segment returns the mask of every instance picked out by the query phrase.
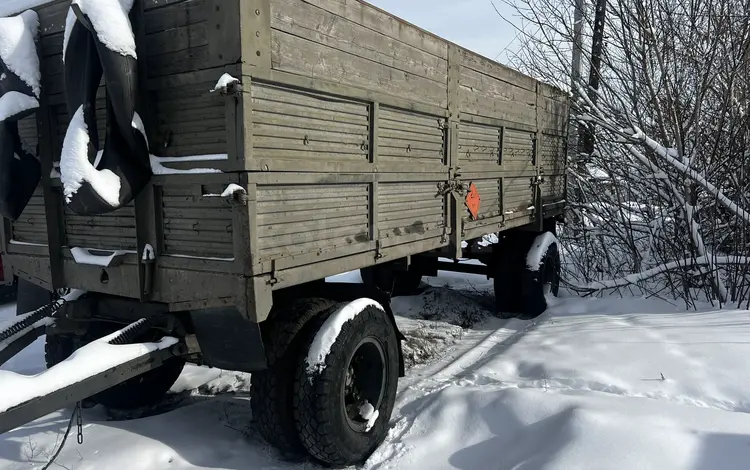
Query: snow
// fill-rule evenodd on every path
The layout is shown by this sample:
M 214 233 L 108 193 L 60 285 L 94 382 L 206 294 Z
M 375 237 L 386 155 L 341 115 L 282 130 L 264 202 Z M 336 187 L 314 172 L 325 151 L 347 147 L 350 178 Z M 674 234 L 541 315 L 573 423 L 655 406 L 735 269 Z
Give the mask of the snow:
M 232 84 L 241 82 L 240 80 L 225 72 L 220 78 L 211 92 L 220 91 L 218 92 L 226 93 L 228 87 Z
M 90 252 L 94 249 L 75 247 L 69 249 L 77 264 L 98 266 L 103 267 L 109 267 L 114 260 L 118 257 L 130 253 L 130 251 L 118 250 L 111 252 L 108 251 L 109 255 L 97 255 Z
M 14 15 L 23 11 L 29 9 L 49 3 L 56 0 L 4 0 L 0 5 L 0 17 Z
M 365 401 L 361 407 L 359 411 L 360 415 L 363 419 L 367 421 L 365 429 L 366 431 L 370 431 L 377 421 L 379 414 L 379 410 L 376 410 L 373 405 L 368 402 L 370 401 Z
M 35 98 L 19 92 L 13 91 L 9 91 L 0 97 L 0 122 L 26 111 L 38 108 L 39 104 L 38 100 Z
M 129 345 L 111 345 L 106 343 L 120 332 L 116 332 L 111 335 L 93 342 L 76 351 L 67 359 L 54 367 L 39 374 L 30 376 L 20 374 L 10 371 L 0 371 L 0 381 L 3 387 L 3 392 L 0 396 L 0 413 L 30 400 L 77 383 L 86 378 L 103 372 L 154 351 L 166 349 L 177 343 L 175 338 L 166 337 L 157 343 L 145 343 Z
M 0 351 L 2 351 L 25 334 L 37 328 L 54 324 L 54 319 L 50 317 L 46 317 L 41 319 L 8 338 L 0 342 Z M 36 312 L 32 311 L 19 316 L 11 320 L 0 322 L 0 331 L 3 331 L 12 326 L 16 322 L 20 322 L 34 314 Z
M 34 94 L 38 99 L 41 90 L 40 85 L 41 76 L 40 69 L 40 64 L 35 42 L 39 27 L 39 21 L 37 13 L 29 9 L 16 17 L 0 18 L 0 58 L 7 66 L 13 72 L 31 88 Z
M 67 50 L 70 37 L 72 33 L 73 28 L 76 24 L 77 18 L 72 8 L 69 8 L 66 17 L 66 22 L 63 39 L 63 49 L 62 61 L 65 62 L 65 58 Z
M 106 202 L 113 207 L 118 206 L 121 186 L 120 178 L 109 169 L 99 170 L 88 160 L 88 149 L 90 141 L 87 124 L 84 119 L 83 106 L 80 106 L 71 120 L 66 134 L 63 143 L 60 165 L 61 181 L 63 185 L 66 202 L 70 203 L 71 199 L 85 182 L 89 183 L 97 194 Z
M 47 247 L 48 245 L 47 244 L 43 244 L 27 242 L 11 239 L 10 241 L 9 239 L 9 244 L 13 245 L 24 246 L 26 246 Z
M 145 244 L 142 256 L 142 261 L 147 261 L 156 259 L 155 258 L 155 251 L 152 245 L 150 244 Z
M 531 271 L 538 271 L 540 268 L 550 246 L 557 243 L 557 238 L 550 232 L 544 232 L 535 239 L 526 257 L 526 266 Z
M 132 121 L 132 127 L 137 130 L 141 133 L 146 143 L 147 148 L 149 148 L 148 139 L 145 128 L 145 126 L 140 115 L 135 111 Z
M 578 298 L 567 293 L 551 302 L 551 310 L 533 322 L 492 318 L 492 283 L 481 276 L 441 272 L 440 277 L 426 278 L 420 295 L 394 298 L 392 304 L 408 356 L 406 376 L 401 381 L 387 439 L 361 469 L 535 469 L 744 470 L 750 457 L 750 361 L 750 311 L 702 307 L 688 312 L 656 299 L 632 297 Z M 173 389 L 174 394 L 160 407 L 119 421 L 100 407 L 83 410 L 85 443 L 79 446 L 70 438 L 56 463 L 71 469 L 153 470 L 234 469 L 238 468 L 319 469 L 312 461 L 289 461 L 261 439 L 251 414 L 247 375 L 188 365 Z M 18 470 L 42 467 L 56 448 L 72 411 L 59 411 L 6 434 L 0 442 L 0 470 Z M 43 341 L 39 341 L 2 367 L 1 371 L 35 374 L 43 370 Z M 330 278 L 340 282 L 361 282 L 357 272 Z M 14 318 L 14 307 L 0 307 L 0 320 Z
M 382 305 L 371 299 L 363 298 L 348 303 L 342 306 L 327 319 L 316 334 L 310 347 L 306 360 L 307 366 L 308 374 L 321 373 L 326 367 L 325 361 L 331 349 L 335 343 L 344 325 L 370 306 L 383 310 Z
M 217 154 L 215 155 L 204 155 L 180 157 L 159 157 L 154 155 L 150 155 L 150 160 L 152 171 L 155 175 L 195 174 L 202 174 L 223 173 L 218 169 L 207 168 L 175 169 L 166 167 L 162 164 L 168 163 L 202 161 L 211 161 L 224 160 L 228 159 L 228 155 L 224 154 Z
M 73 4 L 78 5 L 82 13 L 89 18 L 100 42 L 108 49 L 124 56 L 137 57 L 135 39 L 128 15 L 133 5 L 133 0 L 73 0 Z M 70 20 L 70 11 L 66 21 L 66 28 L 64 40 L 64 56 L 67 51 L 68 40 L 75 21 Z
M 235 193 L 239 193 L 246 194 L 247 192 L 244 188 L 237 184 L 231 183 L 233 184 L 228 185 L 224 191 L 220 194 L 206 194 L 202 196 L 207 197 L 221 197 L 225 198 L 234 196 Z

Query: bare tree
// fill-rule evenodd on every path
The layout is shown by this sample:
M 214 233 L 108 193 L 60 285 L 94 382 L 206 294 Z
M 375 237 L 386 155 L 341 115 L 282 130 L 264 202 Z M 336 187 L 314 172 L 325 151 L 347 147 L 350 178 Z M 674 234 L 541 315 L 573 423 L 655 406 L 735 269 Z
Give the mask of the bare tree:
M 596 135 L 595 146 L 583 152 L 569 151 L 569 222 L 562 235 L 568 286 L 584 293 L 625 289 L 684 299 L 689 306 L 699 299 L 750 304 L 750 200 L 750 115 L 750 0 L 609 0 L 599 58 L 596 31 L 597 8 L 583 8 L 582 63 L 600 81 L 594 90 L 584 80 L 585 73 L 570 73 L 573 47 L 576 43 L 576 0 L 506 0 L 523 19 L 522 44 L 513 64 L 533 76 L 553 83 L 574 95 L 571 119 L 582 127 L 587 135 Z

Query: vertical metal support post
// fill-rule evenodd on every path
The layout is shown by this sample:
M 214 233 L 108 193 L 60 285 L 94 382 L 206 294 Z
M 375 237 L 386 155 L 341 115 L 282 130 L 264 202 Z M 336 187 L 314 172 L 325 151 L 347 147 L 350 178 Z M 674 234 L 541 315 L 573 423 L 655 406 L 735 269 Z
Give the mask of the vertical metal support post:
M 449 172 L 449 180 L 456 179 L 460 177 L 460 162 L 458 148 L 460 120 L 460 96 L 461 52 L 459 47 L 449 42 L 448 47 L 448 68 L 447 101 L 448 113 L 447 130 L 448 134 L 447 141 L 447 161 Z M 464 211 L 464 203 L 456 193 L 450 193 L 445 196 L 448 209 L 448 219 L 452 229 L 451 244 L 453 248 L 453 256 L 457 259 L 462 257 L 463 225 L 462 215 Z

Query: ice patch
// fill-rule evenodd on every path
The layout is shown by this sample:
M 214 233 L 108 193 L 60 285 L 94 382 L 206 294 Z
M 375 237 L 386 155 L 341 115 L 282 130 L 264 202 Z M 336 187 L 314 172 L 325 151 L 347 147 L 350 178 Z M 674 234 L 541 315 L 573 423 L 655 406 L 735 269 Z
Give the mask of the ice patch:
M 375 410 L 374 406 L 367 401 L 360 407 L 359 412 L 361 417 L 367 421 L 366 426 L 366 431 L 369 432 L 375 424 L 379 416 L 379 410 Z
M 106 202 L 114 207 L 119 205 L 121 182 L 119 177 L 111 171 L 106 169 L 99 171 L 88 160 L 88 149 L 90 142 L 87 125 L 84 118 L 82 105 L 73 116 L 64 140 L 60 165 L 61 181 L 63 185 L 66 202 L 70 203 L 73 197 L 84 183 L 88 182 L 99 196 Z
M 78 5 L 82 13 L 89 18 L 100 42 L 108 49 L 124 56 L 137 57 L 135 39 L 128 15 L 133 5 L 133 0 L 73 0 L 73 5 Z M 66 27 L 64 39 L 64 56 L 67 51 L 67 47 L 72 28 L 76 21 L 75 14 L 72 21 L 70 16 L 73 11 L 69 11 L 66 21 Z
M 538 271 L 540 268 L 543 260 L 550 246 L 557 243 L 556 237 L 550 232 L 545 232 L 537 237 L 532 245 L 532 246 L 527 254 L 526 261 L 527 268 L 532 271 Z
M 9 91 L 0 97 L 0 122 L 26 111 L 38 108 L 39 104 L 38 99 L 16 91 Z
M 306 359 L 307 365 L 307 371 L 309 374 L 320 373 L 326 368 L 325 361 L 331 349 L 335 343 L 343 327 L 346 323 L 354 318 L 368 307 L 373 306 L 381 310 L 385 309 L 377 302 L 371 299 L 366 298 L 362 298 L 344 305 L 329 317 L 317 333 L 310 348 Z
M 0 18 L 0 58 L 7 66 L 13 72 L 31 88 L 35 96 L 39 98 L 41 89 L 40 84 L 41 77 L 40 64 L 35 42 L 39 27 L 38 15 L 33 10 L 28 10 L 17 16 L 6 18 Z
M 225 72 L 220 78 L 211 92 L 215 92 L 220 91 L 218 92 L 226 93 L 228 87 L 232 84 L 239 83 L 240 80 Z

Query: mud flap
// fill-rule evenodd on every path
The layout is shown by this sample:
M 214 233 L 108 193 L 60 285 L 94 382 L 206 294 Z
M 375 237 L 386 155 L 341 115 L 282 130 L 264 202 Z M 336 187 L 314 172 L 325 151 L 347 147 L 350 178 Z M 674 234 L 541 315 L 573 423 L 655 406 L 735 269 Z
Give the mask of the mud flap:
M 249 321 L 234 307 L 191 311 L 190 315 L 195 331 L 197 341 L 206 364 L 213 367 L 244 372 L 255 372 L 267 368 L 267 361 L 259 324 Z

